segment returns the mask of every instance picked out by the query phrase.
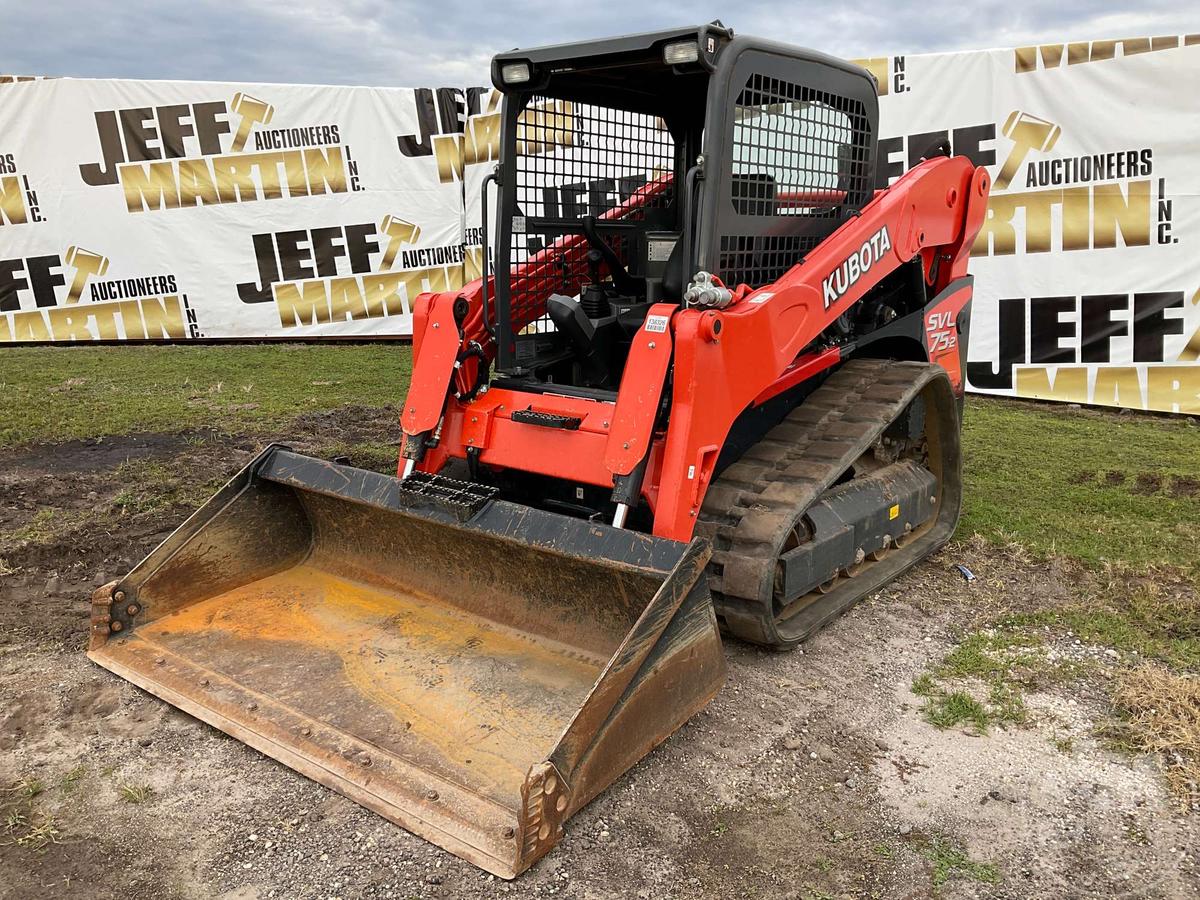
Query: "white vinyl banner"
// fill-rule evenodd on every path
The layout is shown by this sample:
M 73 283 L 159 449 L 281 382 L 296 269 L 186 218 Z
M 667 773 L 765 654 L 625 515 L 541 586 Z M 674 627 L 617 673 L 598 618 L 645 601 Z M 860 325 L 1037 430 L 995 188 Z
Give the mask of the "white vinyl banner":
M 874 72 L 880 86 L 880 186 L 891 182 L 942 140 L 993 173 L 988 216 L 973 252 L 971 267 L 975 280 L 967 376 L 972 391 L 1173 412 L 1200 413 L 1200 169 L 1195 162 L 1200 140 L 1200 103 L 1188 86 L 1200 83 L 1200 35 L 1048 45 L 1005 50 L 858 60 Z
M 420 291 L 460 286 L 464 275 L 462 185 L 457 177 L 441 178 L 434 157 L 425 152 L 417 91 L 398 89 L 48 79 L 0 86 L 0 341 L 57 341 L 403 335 L 411 333 L 410 305 Z
M 458 287 L 481 271 L 480 185 L 498 157 L 500 122 L 497 93 L 485 88 L 400 89 L 51 79 L 0 84 L 0 342 L 296 338 L 409 335 L 411 303 L 421 291 Z M 994 181 L 989 211 L 972 258 L 975 287 L 967 376 L 971 391 L 1200 414 L 1200 168 L 1200 114 L 1191 86 L 1200 83 L 1200 34 L 857 60 L 876 75 L 880 92 L 879 187 L 888 185 L 941 143 L 989 168 Z

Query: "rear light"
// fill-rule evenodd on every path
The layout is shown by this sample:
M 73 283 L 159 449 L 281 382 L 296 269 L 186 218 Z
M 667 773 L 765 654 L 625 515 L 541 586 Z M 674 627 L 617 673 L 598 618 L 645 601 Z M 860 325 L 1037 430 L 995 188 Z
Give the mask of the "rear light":
M 531 69 L 529 64 L 525 62 L 511 63 L 503 65 L 501 69 L 501 79 L 506 85 L 519 84 L 529 82 L 531 78 Z
M 668 44 L 664 47 L 663 56 L 665 63 L 672 65 L 678 65 L 696 62 L 699 58 L 699 47 L 697 41 L 693 40 Z

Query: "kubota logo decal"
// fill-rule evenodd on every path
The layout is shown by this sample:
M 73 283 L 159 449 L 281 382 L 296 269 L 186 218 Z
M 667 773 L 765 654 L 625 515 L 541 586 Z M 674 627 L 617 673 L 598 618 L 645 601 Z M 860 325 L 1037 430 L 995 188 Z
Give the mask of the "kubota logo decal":
M 886 225 L 861 244 L 861 248 L 843 261 L 840 266 L 828 275 L 822 283 L 824 305 L 827 310 L 847 293 L 846 292 L 893 247 Z

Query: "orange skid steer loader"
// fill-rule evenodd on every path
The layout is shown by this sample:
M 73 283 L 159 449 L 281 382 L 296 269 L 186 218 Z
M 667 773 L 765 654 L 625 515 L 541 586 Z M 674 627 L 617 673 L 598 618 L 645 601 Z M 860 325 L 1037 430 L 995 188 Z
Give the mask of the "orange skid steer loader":
M 725 677 L 719 632 L 770 647 L 790 648 L 948 540 L 961 500 L 960 417 L 970 300 L 969 252 L 986 210 L 988 173 L 937 148 L 890 187 L 876 190 L 877 87 L 863 69 L 811 51 L 738 35 L 718 24 L 503 54 L 492 62 L 492 83 L 503 94 L 500 162 L 482 187 L 495 193 L 495 273 L 459 291 L 421 295 L 414 308 L 414 372 L 402 413 L 404 444 L 397 478 L 268 448 L 128 575 L 94 595 L 90 655 L 100 665 L 479 866 L 511 879 L 555 845 L 564 822 L 708 702 Z

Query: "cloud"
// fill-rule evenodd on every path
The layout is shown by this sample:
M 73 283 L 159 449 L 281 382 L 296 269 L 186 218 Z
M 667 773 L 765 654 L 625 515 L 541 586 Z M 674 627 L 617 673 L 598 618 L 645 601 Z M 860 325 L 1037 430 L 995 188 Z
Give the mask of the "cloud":
M 136 1 L 99 5 L 81 0 L 50 2 L 0 0 L 0 17 L 6 32 L 4 67 L 7 73 L 160 79 L 415 86 L 486 82 L 490 55 L 501 50 L 698 23 L 721 16 L 741 33 L 755 33 L 845 56 L 1006 47 L 1045 40 L 1086 39 L 1181 33 L 1197 28 L 1195 1 L 1147 0 L 1134 9 L 1124 0 L 1006 2 L 991 0 L 970 4 L 955 0 L 931 0 L 909 5 L 853 2 L 743 0 L 736 4 L 666 2 L 662 0 L 608 0 L 602 3 L 568 5 L 547 0 L 518 0 L 512 3 L 396 0 L 291 0 L 287 2 L 208 0 L 173 3 Z

